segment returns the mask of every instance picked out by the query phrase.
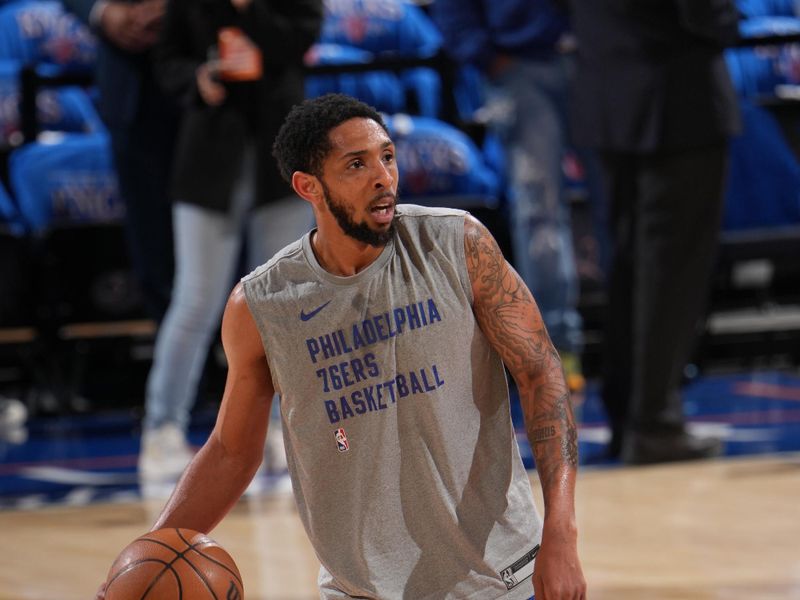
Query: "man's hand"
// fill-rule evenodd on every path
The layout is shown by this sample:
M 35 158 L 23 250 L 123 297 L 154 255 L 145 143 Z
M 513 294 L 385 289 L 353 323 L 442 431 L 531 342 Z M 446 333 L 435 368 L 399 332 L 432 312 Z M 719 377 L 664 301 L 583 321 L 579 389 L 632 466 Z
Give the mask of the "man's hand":
M 97 591 L 94 600 L 105 600 L 105 598 L 106 582 L 103 582 Z
M 100 28 L 107 39 L 112 43 L 122 49 L 131 52 L 141 52 L 152 47 L 158 39 L 159 29 L 164 15 L 165 5 L 165 0 L 146 0 L 137 4 L 114 1 L 108 3 L 102 11 L 99 21 Z
M 242 12 L 246 10 L 252 3 L 252 0 L 230 0 L 232 5 L 239 11 Z
M 570 528 L 549 526 L 546 520 L 544 527 L 541 549 L 537 556 L 533 580 L 536 600 L 586 600 L 586 584 L 578 556 L 576 535 L 574 527 Z
M 219 71 L 219 61 L 209 61 L 199 66 L 196 72 L 196 80 L 199 93 L 204 102 L 210 106 L 218 106 L 225 100 L 227 93 L 225 87 L 217 79 Z
M 137 28 L 142 31 L 155 33 L 156 37 L 160 31 L 161 26 L 166 10 L 166 0 L 145 0 L 133 5 L 133 17 Z

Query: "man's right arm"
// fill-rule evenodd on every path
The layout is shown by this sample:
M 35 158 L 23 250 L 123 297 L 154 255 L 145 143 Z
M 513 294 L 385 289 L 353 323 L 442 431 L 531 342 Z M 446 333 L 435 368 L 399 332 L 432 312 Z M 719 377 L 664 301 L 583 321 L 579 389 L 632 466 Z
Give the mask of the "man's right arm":
M 233 506 L 247 487 L 261 462 L 274 389 L 260 335 L 247 305 L 242 285 L 238 284 L 229 297 L 222 322 L 222 340 L 228 362 L 228 373 L 223 397 L 216 424 L 208 440 L 185 471 L 153 528 L 181 527 L 207 533 L 215 527 Z

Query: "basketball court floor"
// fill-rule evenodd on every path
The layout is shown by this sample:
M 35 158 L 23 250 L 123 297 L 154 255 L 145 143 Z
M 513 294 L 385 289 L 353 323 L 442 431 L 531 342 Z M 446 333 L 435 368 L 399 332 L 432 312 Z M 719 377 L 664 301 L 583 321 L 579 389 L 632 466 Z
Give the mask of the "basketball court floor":
M 647 467 L 624 467 L 602 456 L 608 434 L 597 394 L 590 389 L 582 410 L 580 435 L 581 467 L 577 489 L 580 548 L 591 600 L 667 600 L 800 599 L 800 374 L 760 372 L 701 377 L 687 389 L 686 409 L 693 430 L 723 437 L 727 456 L 717 460 Z M 0 525 L 3 553 L 0 563 L 0 600 L 83 600 L 91 598 L 119 549 L 149 528 L 163 503 L 163 491 L 139 486 L 135 472 L 138 444 L 137 425 L 129 410 L 99 414 L 31 420 L 23 427 L 0 429 Z M 248 600 L 310 600 L 316 597 L 317 562 L 298 519 L 285 476 L 260 476 L 258 483 L 211 535 L 232 554 L 241 570 Z M 190 439 L 200 446 L 214 421 L 213 406 L 196 412 Z M 511 404 L 524 458 L 530 467 L 530 450 L 523 436 L 517 402 Z M 535 471 L 530 471 L 534 490 L 539 491 Z

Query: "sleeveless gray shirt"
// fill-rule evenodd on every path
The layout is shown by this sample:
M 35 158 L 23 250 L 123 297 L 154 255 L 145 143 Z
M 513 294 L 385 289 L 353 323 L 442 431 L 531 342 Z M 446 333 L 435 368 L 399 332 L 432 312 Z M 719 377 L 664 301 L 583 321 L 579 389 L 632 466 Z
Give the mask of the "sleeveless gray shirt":
M 541 523 L 513 432 L 503 363 L 479 329 L 471 309 L 472 293 L 464 253 L 464 211 L 401 205 L 397 207 L 396 233 L 377 259 L 357 275 L 343 278 L 327 272 L 317 263 L 308 234 L 242 280 L 248 305 L 260 332 L 277 392 L 281 395 L 281 411 L 288 464 L 300 517 L 321 563 L 319 582 L 321 598 L 428 599 L 527 599 L 534 593 L 530 575 L 541 534 Z

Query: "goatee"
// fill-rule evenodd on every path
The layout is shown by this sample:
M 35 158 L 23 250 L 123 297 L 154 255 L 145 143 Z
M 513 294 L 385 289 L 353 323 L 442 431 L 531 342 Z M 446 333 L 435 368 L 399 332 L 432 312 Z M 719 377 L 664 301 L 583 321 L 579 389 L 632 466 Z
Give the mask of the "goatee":
M 383 247 L 392 239 L 395 229 L 396 213 L 389 226 L 386 230 L 374 230 L 365 222 L 357 223 L 353 218 L 353 209 L 333 197 L 326 185 L 322 183 L 325 201 L 331 213 L 344 233 L 357 241 L 376 247 Z M 383 196 L 392 198 L 395 207 L 397 204 L 398 196 L 387 191 Z

